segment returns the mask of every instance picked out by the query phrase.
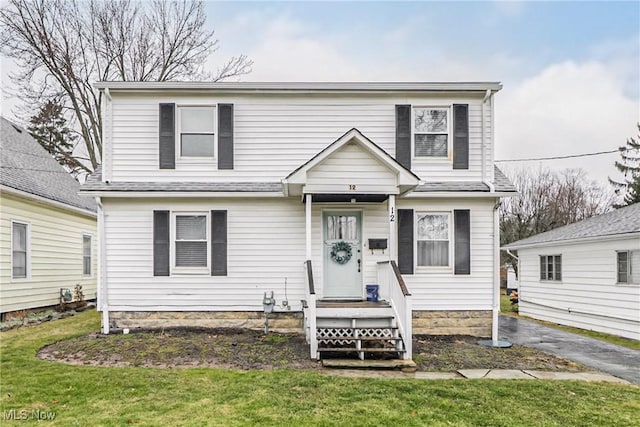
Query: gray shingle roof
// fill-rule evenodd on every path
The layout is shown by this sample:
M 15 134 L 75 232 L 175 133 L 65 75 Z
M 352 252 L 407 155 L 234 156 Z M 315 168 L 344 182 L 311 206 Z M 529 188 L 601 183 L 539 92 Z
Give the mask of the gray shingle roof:
M 541 245 L 556 242 L 585 238 L 591 238 L 640 232 L 640 203 L 638 203 L 581 221 L 561 227 L 514 242 L 504 246 L 503 249 L 516 249 L 520 247 Z
M 79 195 L 80 184 L 42 147 L 31 137 L 27 131 L 0 116 L 0 184 L 28 193 L 79 208 L 95 212 L 97 208 L 93 199 Z
M 253 182 L 246 183 L 230 182 L 220 183 L 198 182 L 118 182 L 107 183 L 102 182 L 101 171 L 99 168 L 95 173 L 90 176 L 82 187 L 81 192 L 87 194 L 92 192 L 107 191 L 136 192 L 226 192 L 278 192 L 282 193 L 283 189 L 282 183 L 278 182 Z
M 481 181 L 449 181 L 447 182 L 427 182 L 417 187 L 415 191 L 418 192 L 456 192 L 460 191 L 465 192 L 489 192 L 489 187 Z M 516 188 L 513 185 L 500 169 L 494 166 L 495 178 L 493 183 L 496 192 L 517 192 Z

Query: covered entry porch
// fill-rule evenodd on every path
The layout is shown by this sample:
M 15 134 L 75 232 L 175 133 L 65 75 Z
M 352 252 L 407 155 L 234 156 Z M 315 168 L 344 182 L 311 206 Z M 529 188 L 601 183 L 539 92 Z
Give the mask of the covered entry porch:
M 411 296 L 396 264 L 397 232 L 396 198 L 414 189 L 419 183 L 419 179 L 357 130 L 352 129 L 289 175 L 283 181 L 287 195 L 300 197 L 304 206 L 305 220 L 305 236 L 306 301 L 304 309 L 305 332 L 310 346 L 311 358 L 318 359 L 326 352 L 356 353 L 361 360 L 370 353 L 394 353 L 402 359 L 411 359 Z M 367 286 L 376 285 L 379 302 L 367 301 Z

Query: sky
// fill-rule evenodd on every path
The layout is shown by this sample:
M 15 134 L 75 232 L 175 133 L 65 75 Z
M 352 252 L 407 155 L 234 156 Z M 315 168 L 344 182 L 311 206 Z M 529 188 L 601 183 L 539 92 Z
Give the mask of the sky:
M 232 55 L 245 54 L 254 61 L 253 71 L 242 81 L 500 81 L 504 87 L 495 97 L 496 108 L 495 127 L 496 159 L 517 159 L 568 155 L 613 150 L 638 133 L 636 125 L 640 120 L 640 2 L 558 2 L 554 1 L 516 2 L 399 2 L 237 2 L 206 2 L 207 25 L 215 31 L 221 47 L 212 56 L 208 64 L 213 70 Z M 613 154 L 558 161 L 499 163 L 505 169 L 548 167 L 557 170 L 573 167 L 582 167 L 591 179 L 605 184 L 608 176 L 618 177 L 612 164 L 620 155 Z M 8 67 L 6 58 L 3 62 L 3 85 Z M 3 99 L 3 111 L 11 104 L 11 100 Z

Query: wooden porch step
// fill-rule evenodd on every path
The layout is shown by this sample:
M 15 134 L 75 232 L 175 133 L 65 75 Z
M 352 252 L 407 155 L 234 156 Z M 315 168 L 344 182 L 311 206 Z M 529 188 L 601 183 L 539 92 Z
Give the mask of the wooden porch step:
M 393 347 L 385 348 L 365 348 L 357 349 L 353 347 L 347 348 L 341 348 L 323 347 L 318 349 L 319 352 L 365 352 L 369 353 L 380 352 L 392 352 L 396 353 L 401 352 L 404 350 L 399 350 Z
M 327 341 L 331 340 L 352 341 L 402 341 L 402 338 L 398 337 L 327 337 L 317 336 L 317 340 Z
M 342 313 L 317 313 L 316 319 L 337 319 L 362 320 L 373 319 L 377 320 L 384 319 L 388 319 L 390 320 L 395 318 L 395 316 L 385 313 L 375 314 L 377 313 L 367 313 L 360 316 L 346 315 Z
M 350 326 L 333 326 L 329 327 L 319 326 L 318 329 L 324 329 L 328 330 L 333 329 L 346 329 L 355 330 L 370 329 L 377 330 L 384 329 L 395 330 L 399 328 L 396 326 L 358 326 L 354 327 Z
M 417 364 L 412 360 L 397 359 L 387 360 L 370 360 L 348 359 L 322 359 L 322 365 L 327 368 L 350 369 L 382 369 L 415 368 Z

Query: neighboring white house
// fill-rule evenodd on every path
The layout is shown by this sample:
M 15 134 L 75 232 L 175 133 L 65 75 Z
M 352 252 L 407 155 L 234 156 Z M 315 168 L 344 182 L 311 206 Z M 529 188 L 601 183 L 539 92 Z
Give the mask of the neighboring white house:
M 519 262 L 519 312 L 523 315 L 560 324 L 618 335 L 624 337 L 640 340 L 640 204 L 634 204 L 617 210 L 543 233 L 506 245 L 503 249 L 517 250 Z
M 362 358 L 372 341 L 391 346 L 404 358 L 411 357 L 411 332 L 489 336 L 498 310 L 498 204 L 500 197 L 512 195 L 516 190 L 494 165 L 493 96 L 502 86 L 497 83 L 279 83 L 99 82 L 95 86 L 103 92 L 103 168 L 86 182 L 80 193 L 98 197 L 101 259 L 98 306 L 103 313 L 103 329 L 186 325 L 263 327 L 263 299 L 274 291 L 275 305 L 268 319 L 272 329 L 306 331 L 313 357 L 338 343 L 357 348 Z M 378 284 L 382 304 L 365 303 L 366 285 Z
M 72 290 L 78 284 L 82 285 L 85 299 L 96 299 L 97 265 L 97 234 L 96 207 L 94 199 L 78 196 L 80 185 L 63 167 L 22 128 L 0 117 L 0 312 L 3 318 L 10 313 L 60 304 L 60 288 Z

